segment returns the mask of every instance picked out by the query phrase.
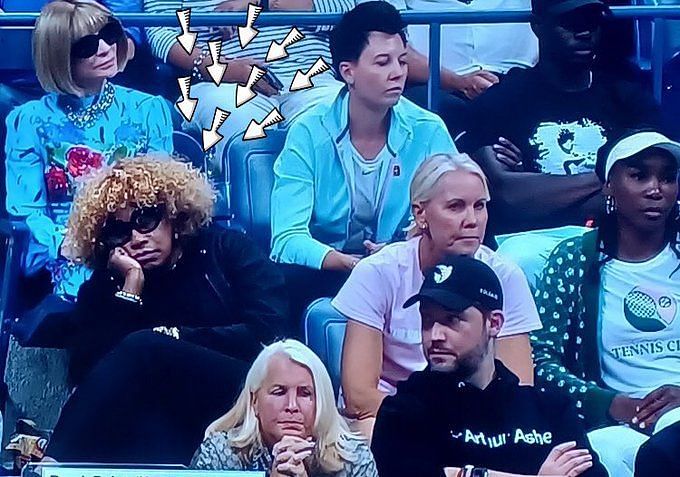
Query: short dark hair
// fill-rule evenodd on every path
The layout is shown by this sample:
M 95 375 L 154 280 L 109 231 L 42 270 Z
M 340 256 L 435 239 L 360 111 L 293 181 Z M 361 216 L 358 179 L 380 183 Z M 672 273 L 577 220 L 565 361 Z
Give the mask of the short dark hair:
M 380 32 L 388 34 L 399 34 L 405 45 L 406 41 L 405 24 L 396 8 L 386 1 L 369 1 L 358 5 L 351 10 L 345 13 L 340 21 L 330 33 L 330 48 L 333 66 L 337 77 L 341 79 L 339 68 L 340 63 L 346 61 L 356 61 L 368 44 L 368 37 L 371 32 Z

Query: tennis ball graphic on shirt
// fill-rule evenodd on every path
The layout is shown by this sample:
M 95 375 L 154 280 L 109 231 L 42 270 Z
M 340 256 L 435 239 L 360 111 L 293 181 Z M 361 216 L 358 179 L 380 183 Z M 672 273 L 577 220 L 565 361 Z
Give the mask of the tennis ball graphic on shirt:
M 671 324 L 675 317 L 677 310 L 677 304 L 675 298 L 667 293 L 636 287 L 627 294 L 624 300 L 624 315 L 627 321 L 636 329 L 643 332 L 654 332 L 663 330 Z

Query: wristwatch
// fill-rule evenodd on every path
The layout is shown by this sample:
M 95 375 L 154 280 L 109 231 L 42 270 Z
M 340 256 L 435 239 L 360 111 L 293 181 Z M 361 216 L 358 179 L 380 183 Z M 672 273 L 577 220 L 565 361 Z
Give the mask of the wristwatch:
M 471 477 L 489 477 L 489 473 L 488 469 L 479 467 L 474 467 L 471 473 Z

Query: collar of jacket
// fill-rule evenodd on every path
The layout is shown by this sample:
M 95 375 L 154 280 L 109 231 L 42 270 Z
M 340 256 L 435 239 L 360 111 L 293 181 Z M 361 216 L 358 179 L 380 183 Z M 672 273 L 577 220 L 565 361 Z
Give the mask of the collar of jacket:
M 347 86 L 344 86 L 337 95 L 332 105 L 324 115 L 322 119 L 322 122 L 331 135 L 336 145 L 337 146 L 349 132 L 349 98 L 350 94 Z M 389 110 L 390 118 L 390 122 L 386 144 L 389 152 L 394 158 L 396 155 L 413 136 L 413 130 L 406 120 L 405 115 L 405 100 L 403 97 Z
M 398 385 L 397 396 L 401 392 L 419 395 L 428 395 L 436 399 L 440 399 L 444 396 L 449 396 L 457 392 L 461 392 L 490 395 L 497 394 L 504 394 L 512 388 L 519 387 L 519 378 L 506 368 L 497 358 L 495 361 L 495 376 L 485 389 L 480 389 L 459 379 L 451 373 L 433 371 L 429 366 L 423 371 L 413 373 L 408 380 Z

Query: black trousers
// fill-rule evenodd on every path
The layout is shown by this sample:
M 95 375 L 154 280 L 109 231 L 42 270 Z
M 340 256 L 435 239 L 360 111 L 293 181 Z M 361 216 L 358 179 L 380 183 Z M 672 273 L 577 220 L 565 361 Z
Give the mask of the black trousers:
M 298 265 L 288 264 L 277 264 L 285 277 L 287 291 L 289 299 L 292 321 L 292 329 L 301 332 L 302 328 L 302 319 L 304 311 L 310 303 L 318 298 L 335 296 L 349 276 L 349 272 L 345 272 L 329 270 L 318 270 Z
M 150 331 L 141 331 L 130 335 L 98 364 L 77 388 L 64 407 L 47 449 L 47 455 L 61 462 L 144 463 L 167 463 L 188 464 L 203 438 L 204 432 L 210 423 L 231 408 L 241 389 L 250 364 L 196 345 Z
M 635 466 L 635 477 L 680 476 L 680 423 L 675 423 L 652 436 L 646 443 L 642 445 L 637 454 Z

